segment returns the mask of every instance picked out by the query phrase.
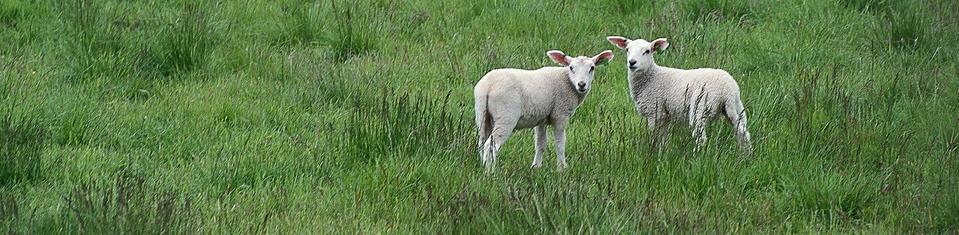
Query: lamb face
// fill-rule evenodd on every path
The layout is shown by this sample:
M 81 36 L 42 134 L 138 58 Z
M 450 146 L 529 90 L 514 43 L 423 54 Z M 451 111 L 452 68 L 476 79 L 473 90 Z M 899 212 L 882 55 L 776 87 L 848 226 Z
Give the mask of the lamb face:
M 611 36 L 606 39 L 617 47 L 626 50 L 627 67 L 630 72 L 641 72 L 647 70 L 655 65 L 653 54 L 667 48 L 669 44 L 666 38 L 660 38 L 650 42 L 643 39 L 630 40 L 622 37 L 615 36 Z
M 607 50 L 593 57 L 580 56 L 575 58 L 567 56 L 562 52 L 556 50 L 547 52 L 547 55 L 555 62 L 568 68 L 568 77 L 571 84 L 575 91 L 580 94 L 587 94 L 592 87 L 591 83 L 594 77 L 595 67 L 612 59 L 613 55 L 611 51 Z

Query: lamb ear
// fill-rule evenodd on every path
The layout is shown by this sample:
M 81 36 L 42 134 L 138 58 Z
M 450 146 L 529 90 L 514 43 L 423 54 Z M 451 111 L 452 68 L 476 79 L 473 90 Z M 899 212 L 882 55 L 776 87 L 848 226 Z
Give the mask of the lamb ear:
M 613 53 L 609 50 L 606 50 L 593 57 L 594 63 L 594 64 L 599 65 L 604 65 L 614 57 Z
M 610 43 L 622 49 L 626 49 L 627 45 L 629 44 L 630 40 L 623 37 L 617 36 L 610 36 L 606 38 Z
M 546 53 L 548 57 L 556 63 L 565 66 L 569 66 L 570 57 L 566 56 L 562 51 L 555 50 L 551 50 Z
M 669 44 L 666 38 L 661 38 L 654 40 L 652 43 L 654 52 L 659 52 L 657 51 L 665 50 L 669 45 Z

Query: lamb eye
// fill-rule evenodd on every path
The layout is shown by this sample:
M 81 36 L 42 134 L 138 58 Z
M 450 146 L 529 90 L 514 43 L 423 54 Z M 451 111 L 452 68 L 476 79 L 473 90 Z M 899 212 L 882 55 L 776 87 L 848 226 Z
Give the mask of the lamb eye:
M 573 72 L 573 67 L 569 67 L 570 72 Z
M 650 52 L 650 50 L 646 50 L 643 54 L 649 54 Z
M 592 66 L 591 68 L 590 66 L 590 72 L 593 72 L 595 67 L 596 66 Z

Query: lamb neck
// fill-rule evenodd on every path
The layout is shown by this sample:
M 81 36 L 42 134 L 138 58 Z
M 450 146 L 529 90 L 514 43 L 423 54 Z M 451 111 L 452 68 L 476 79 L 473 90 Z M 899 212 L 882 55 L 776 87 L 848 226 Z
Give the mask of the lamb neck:
M 656 82 L 658 74 L 661 70 L 660 67 L 655 64 L 648 69 L 641 71 L 628 71 L 628 80 L 631 98 L 634 100 L 638 100 L 642 97 L 647 97 L 645 93 L 650 92 L 647 90 L 653 86 L 650 85 Z

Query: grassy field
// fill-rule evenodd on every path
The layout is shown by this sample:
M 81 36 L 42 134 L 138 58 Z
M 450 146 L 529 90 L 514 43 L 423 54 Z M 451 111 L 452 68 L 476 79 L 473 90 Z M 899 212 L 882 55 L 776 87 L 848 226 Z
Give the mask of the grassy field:
M 0 0 L 0 233 L 287 233 L 309 231 L 348 233 L 464 233 L 759 232 L 957 233 L 959 225 L 959 2 L 952 0 L 908 1 L 860 0 L 684 1 L 385 1 L 241 1 Z M 532 130 L 517 131 L 501 151 L 497 175 L 484 176 L 475 145 L 472 87 L 485 72 L 498 67 L 535 68 L 554 65 L 543 54 L 552 48 L 581 56 L 615 48 L 611 66 L 598 68 L 593 90 L 574 116 L 568 130 L 569 171 L 556 173 L 551 146 L 543 169 L 528 170 L 533 155 Z M 710 128 L 710 139 L 704 151 L 692 152 L 693 141 L 685 127 L 677 127 L 664 153 L 653 152 L 644 119 L 635 113 L 627 93 L 623 53 L 604 40 L 609 34 L 648 39 L 667 36 L 671 47 L 656 58 L 659 65 L 683 68 L 710 67 L 726 69 L 739 81 L 749 113 L 756 154 L 742 157 L 729 128 L 720 121 Z

